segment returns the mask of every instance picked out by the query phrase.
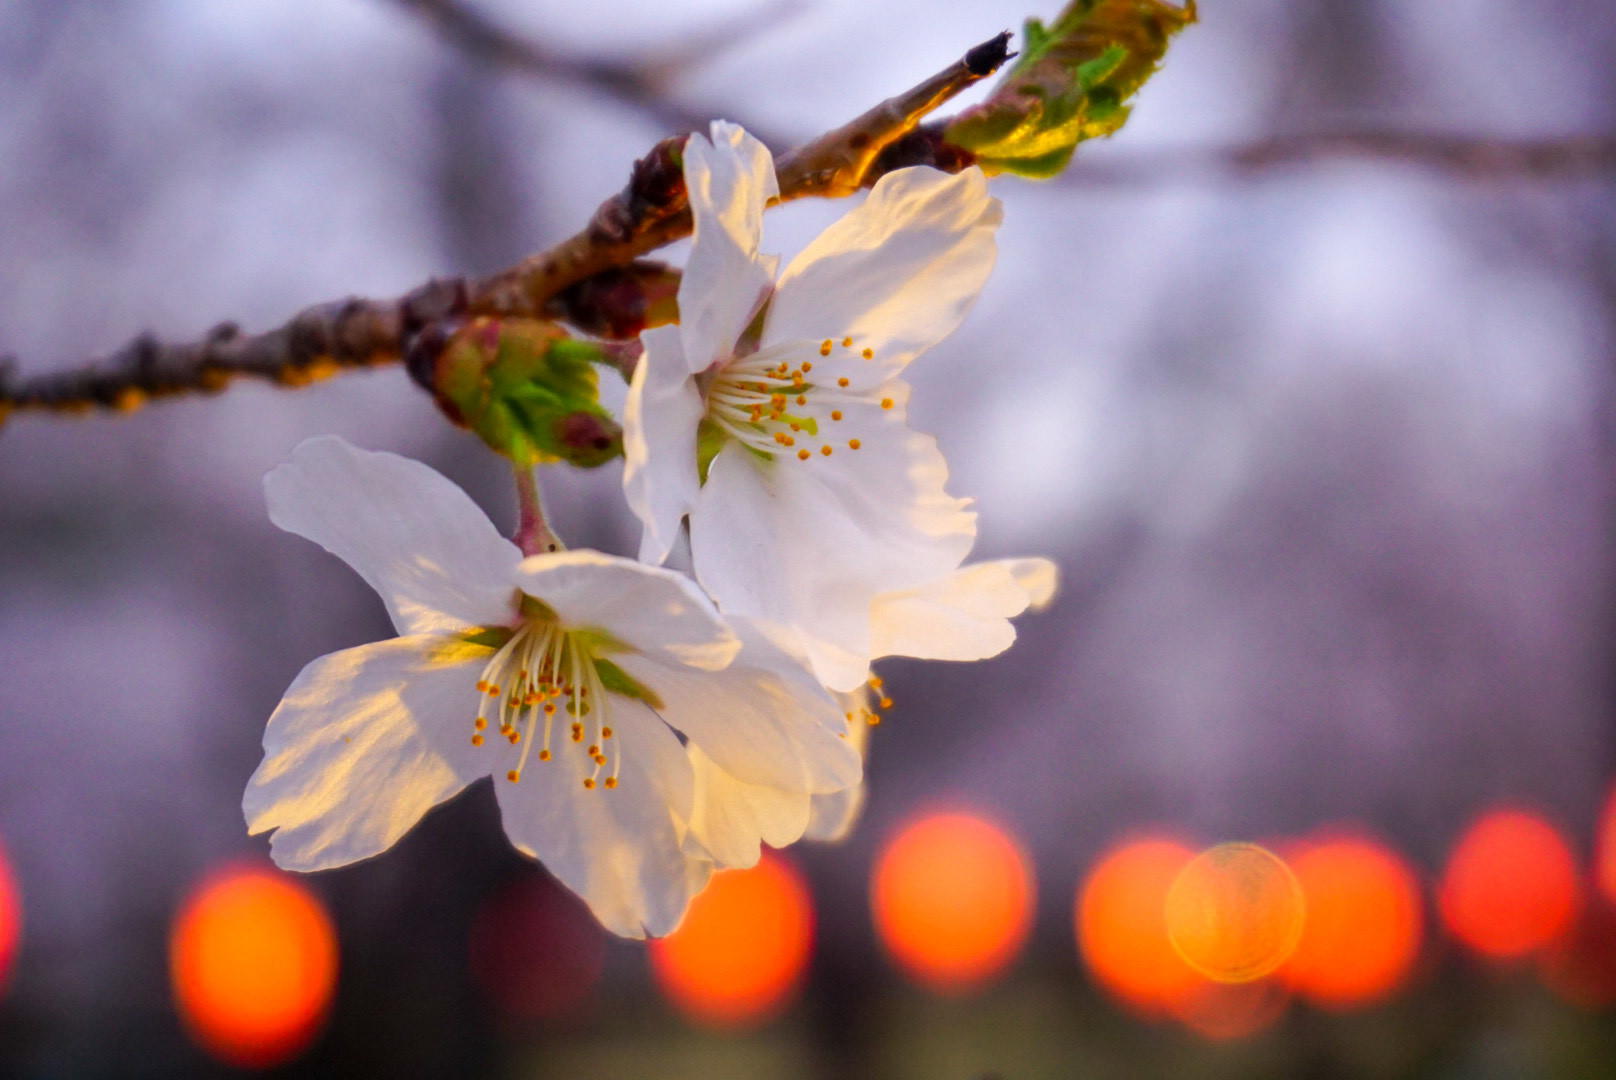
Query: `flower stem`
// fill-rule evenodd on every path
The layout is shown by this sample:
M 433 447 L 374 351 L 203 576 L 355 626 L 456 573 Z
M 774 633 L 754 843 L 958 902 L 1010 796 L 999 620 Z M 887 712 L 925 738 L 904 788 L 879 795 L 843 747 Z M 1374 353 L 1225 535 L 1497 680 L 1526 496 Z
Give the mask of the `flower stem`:
M 564 546 L 548 525 L 545 517 L 540 490 L 534 470 L 530 467 L 515 466 L 514 470 L 520 513 L 518 527 L 513 538 L 525 556 L 562 550 Z

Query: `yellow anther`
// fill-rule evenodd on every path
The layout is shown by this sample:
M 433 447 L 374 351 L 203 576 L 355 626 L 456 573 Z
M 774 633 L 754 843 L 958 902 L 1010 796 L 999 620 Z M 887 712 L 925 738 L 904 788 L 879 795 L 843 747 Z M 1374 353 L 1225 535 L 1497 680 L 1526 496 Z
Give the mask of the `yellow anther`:
M 838 386 L 844 388 L 848 387 L 851 381 L 846 377 L 840 377 L 838 380 Z
M 819 351 L 822 356 L 829 356 L 833 347 L 833 342 L 827 338 L 822 344 Z
M 551 752 L 547 749 L 541 749 L 538 755 L 539 761 L 549 761 L 551 757 Z
M 810 452 L 806 448 L 798 451 L 798 456 L 800 460 L 807 460 L 810 456 Z
M 800 424 L 795 422 L 791 422 L 789 426 L 791 430 L 795 432 L 801 430 Z
M 879 715 L 872 712 L 868 715 L 867 722 L 869 726 L 876 726 L 880 724 L 881 718 Z
M 889 398 L 883 398 L 881 401 L 881 407 L 884 409 L 891 409 L 894 405 L 893 399 Z
M 839 410 L 834 410 L 830 413 L 832 421 L 838 421 L 842 420 L 843 416 L 842 412 Z
M 613 730 L 609 727 L 603 727 L 601 733 L 603 740 L 613 738 Z
M 796 399 L 796 403 L 800 406 L 805 405 L 807 400 L 805 395 L 799 395 Z
M 598 744 L 591 744 L 588 748 L 587 753 L 592 757 L 599 755 L 600 751 Z
M 605 766 L 607 760 L 603 754 L 597 754 L 592 756 L 594 761 L 597 765 Z
M 520 772 L 516 770 L 510 770 L 507 774 L 507 780 L 513 783 L 519 782 L 520 778 Z
M 520 743 L 521 735 L 519 731 L 512 729 L 506 734 L 507 740 L 513 745 Z
M 873 359 L 874 355 L 873 349 L 869 348 L 865 348 L 862 352 L 863 359 L 869 360 Z
M 495 684 L 488 684 L 486 692 L 490 697 L 498 697 L 501 692 L 501 688 Z
M 789 447 L 794 445 L 794 438 L 788 435 L 784 435 L 783 438 L 782 445 Z
M 888 709 L 892 707 L 894 701 L 889 697 L 882 697 L 879 702 L 879 707 L 883 709 Z
M 616 787 L 618 782 L 616 777 L 607 777 L 604 782 L 604 786 L 609 789 Z
M 584 788 L 592 790 L 596 785 L 593 778 L 585 778 L 583 781 Z
M 860 448 L 861 443 L 857 438 L 849 440 L 848 445 L 850 449 L 856 450 Z
M 474 746 L 481 746 L 484 742 L 484 737 L 480 734 L 473 734 L 471 737 L 471 744 Z
M 553 701 L 545 703 L 543 710 L 547 716 L 553 716 L 556 711 L 556 707 Z
M 486 692 L 489 685 L 485 680 L 479 680 L 476 685 L 477 692 Z
M 853 337 L 848 336 L 843 339 L 842 343 L 843 347 L 851 348 L 853 344 Z
M 478 716 L 474 722 L 474 728 L 480 731 L 486 728 L 487 721 L 484 717 Z
M 873 688 L 879 688 L 883 685 L 883 681 L 880 677 L 872 676 L 868 680 L 868 684 Z
M 832 447 L 827 444 L 821 447 L 821 453 L 825 456 L 830 456 L 832 453 Z
M 801 370 L 805 373 L 812 371 L 812 364 L 808 361 L 804 361 L 801 365 Z

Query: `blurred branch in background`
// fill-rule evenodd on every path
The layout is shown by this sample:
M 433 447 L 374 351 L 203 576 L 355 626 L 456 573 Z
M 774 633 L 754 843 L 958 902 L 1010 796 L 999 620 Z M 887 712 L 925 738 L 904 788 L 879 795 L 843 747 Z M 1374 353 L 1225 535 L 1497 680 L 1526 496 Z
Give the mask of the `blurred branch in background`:
M 1099 160 L 1085 159 L 1066 172 L 1065 181 L 1074 185 L 1153 186 L 1221 179 L 1236 179 L 1329 160 L 1357 159 L 1417 166 L 1465 180 L 1571 180 L 1592 177 L 1616 177 L 1616 135 L 1580 135 L 1546 138 L 1513 139 L 1444 133 L 1363 129 L 1278 135 L 1221 147 L 1191 147 L 1139 150 Z
M 800 0 L 777 0 L 691 35 L 652 54 L 630 60 L 569 55 L 499 24 L 473 5 L 459 0 L 388 0 L 422 19 L 448 44 L 484 65 L 526 76 L 572 83 L 599 91 L 617 101 L 641 111 L 674 133 L 703 128 L 711 117 L 710 110 L 682 105 L 670 95 L 671 84 L 681 75 L 709 59 L 714 53 L 736 45 L 803 9 Z M 790 141 L 776 138 L 740 117 L 730 116 L 769 145 L 781 146 Z

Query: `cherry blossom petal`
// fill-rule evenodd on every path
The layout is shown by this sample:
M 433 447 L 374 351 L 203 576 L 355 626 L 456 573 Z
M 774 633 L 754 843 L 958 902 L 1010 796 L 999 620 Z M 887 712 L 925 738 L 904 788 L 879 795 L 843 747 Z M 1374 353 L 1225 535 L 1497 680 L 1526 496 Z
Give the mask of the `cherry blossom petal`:
M 777 262 L 759 254 L 763 210 L 768 200 L 779 194 L 772 158 L 766 147 L 737 125 L 717 120 L 711 126 L 711 142 L 696 132 L 688 138 L 684 151 L 684 176 L 694 223 L 691 251 L 677 295 L 688 372 L 695 373 L 730 355 L 737 340 L 770 292 Z
M 761 854 L 761 842 L 777 848 L 787 846 L 801 838 L 810 820 L 810 796 L 800 790 L 788 791 L 737 780 L 692 743 L 686 748 L 693 766 L 695 798 L 685 846 L 688 852 L 714 860 L 722 868 L 743 868 L 755 865 Z
M 549 606 L 566 629 L 597 629 L 667 665 L 684 665 L 706 671 L 721 669 L 730 663 L 742 646 L 706 597 L 687 576 L 672 571 L 589 550 L 580 550 L 530 556 L 518 566 L 513 576 L 515 586 Z
M 954 331 L 976 298 L 996 261 L 995 232 L 1003 216 L 1000 202 L 988 195 L 985 175 L 975 166 L 952 176 L 932 168 L 899 169 L 880 178 L 864 202 L 825 230 L 787 266 L 777 286 L 765 323 L 762 345 L 798 339 L 854 338 L 856 349 L 872 348 L 883 378 L 894 375 L 915 356 Z
M 511 572 L 522 557 L 518 548 L 500 535 L 477 505 L 454 483 L 421 463 L 391 453 L 363 451 L 332 435 L 306 440 L 293 450 L 292 461 L 273 469 L 264 480 L 270 518 L 278 526 L 315 542 L 351 566 L 380 594 L 398 631 L 404 635 L 451 632 L 469 626 L 507 621 L 512 613 Z
M 754 641 L 728 668 L 717 672 L 701 672 L 657 663 L 648 656 L 626 655 L 615 658 L 624 671 L 655 691 L 663 701 L 657 714 L 701 749 L 720 767 L 743 782 L 806 793 L 840 790 L 858 781 L 863 763 L 841 735 L 843 716 L 833 698 L 802 668 L 778 653 L 771 656 Z
M 582 782 L 595 771 L 587 756 L 563 746 L 548 763 L 531 760 L 518 783 L 495 777 L 495 788 L 507 835 L 517 849 L 543 862 L 553 875 L 582 898 L 605 928 L 624 937 L 660 936 L 673 931 L 705 876 L 683 853 L 683 823 L 689 820 L 693 797 L 692 771 L 684 749 L 671 731 L 643 704 L 614 696 L 611 716 L 623 759 L 616 788 L 586 790 Z
M 996 655 L 1012 645 L 1017 633 L 1009 620 L 1031 607 L 1043 606 L 1053 596 L 1057 575 L 1056 565 L 1046 559 L 1017 559 L 982 562 L 962 567 L 954 573 L 917 588 L 882 595 L 872 603 L 872 646 L 875 656 L 898 655 L 926 659 L 969 661 Z
M 473 699 L 477 666 L 434 660 L 446 639 L 430 635 L 398 638 L 332 653 L 304 667 L 267 723 L 263 741 L 265 755 L 245 790 L 243 808 L 250 834 L 272 829 L 271 855 L 282 868 L 309 871 L 347 864 L 386 851 L 432 807 L 487 772 L 477 767 L 468 716 L 464 728 L 453 723 Z
M 966 556 L 974 539 L 974 515 L 944 490 L 948 469 L 933 439 L 905 427 L 900 409 L 884 410 L 874 404 L 850 403 L 846 408 L 845 434 L 858 433 L 862 449 L 837 448 L 829 458 L 816 452 L 803 462 L 784 455 L 766 461 L 744 450 L 726 448 L 716 458 L 690 518 L 692 557 L 697 578 L 725 613 L 765 619 L 797 629 L 820 680 L 834 690 L 851 690 L 863 680 L 871 659 L 870 604 L 879 594 L 918 587 L 951 573 Z
M 661 565 L 678 539 L 681 521 L 694 502 L 699 488 L 696 457 L 697 429 L 705 408 L 699 390 L 685 366 L 679 328 L 665 325 L 646 331 L 641 338 L 645 351 L 635 368 L 624 409 L 623 426 L 625 465 L 623 481 L 627 503 L 644 525 L 639 558 L 644 562 Z
M 810 804 L 810 817 L 802 835 L 803 839 L 825 842 L 836 842 L 846 837 L 861 814 L 866 798 L 866 784 L 862 781 L 841 791 L 813 795 Z M 870 727 L 865 715 L 870 704 L 868 690 L 863 688 L 855 692 L 837 695 L 844 714 L 848 742 L 862 755 L 866 752 Z

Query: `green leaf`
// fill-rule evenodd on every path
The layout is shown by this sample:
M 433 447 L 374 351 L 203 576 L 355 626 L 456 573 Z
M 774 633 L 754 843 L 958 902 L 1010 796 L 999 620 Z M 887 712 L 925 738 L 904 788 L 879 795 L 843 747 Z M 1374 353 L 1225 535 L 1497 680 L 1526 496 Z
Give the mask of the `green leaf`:
M 456 332 L 437 359 L 432 380 L 436 400 L 452 418 L 477 433 L 489 447 L 523 467 L 562 460 L 581 467 L 595 467 L 621 454 L 621 430 L 599 401 L 595 365 L 604 359 L 597 345 L 570 337 L 559 327 L 545 320 L 477 318 Z
M 593 661 L 602 686 L 607 691 L 639 700 L 654 710 L 661 711 L 664 707 L 662 699 L 651 689 L 631 676 L 612 661 L 597 657 Z
M 1034 178 L 1052 177 L 1064 169 L 1079 142 L 1115 132 L 1125 123 L 1130 111 L 1125 103 L 1158 68 L 1172 36 L 1197 18 L 1193 0 L 1181 8 L 1160 0 L 1074 0 L 1050 27 L 1032 18 L 1026 24 L 1021 57 L 986 102 L 963 112 L 947 126 L 945 141 L 972 152 L 989 174 L 1007 172 Z

